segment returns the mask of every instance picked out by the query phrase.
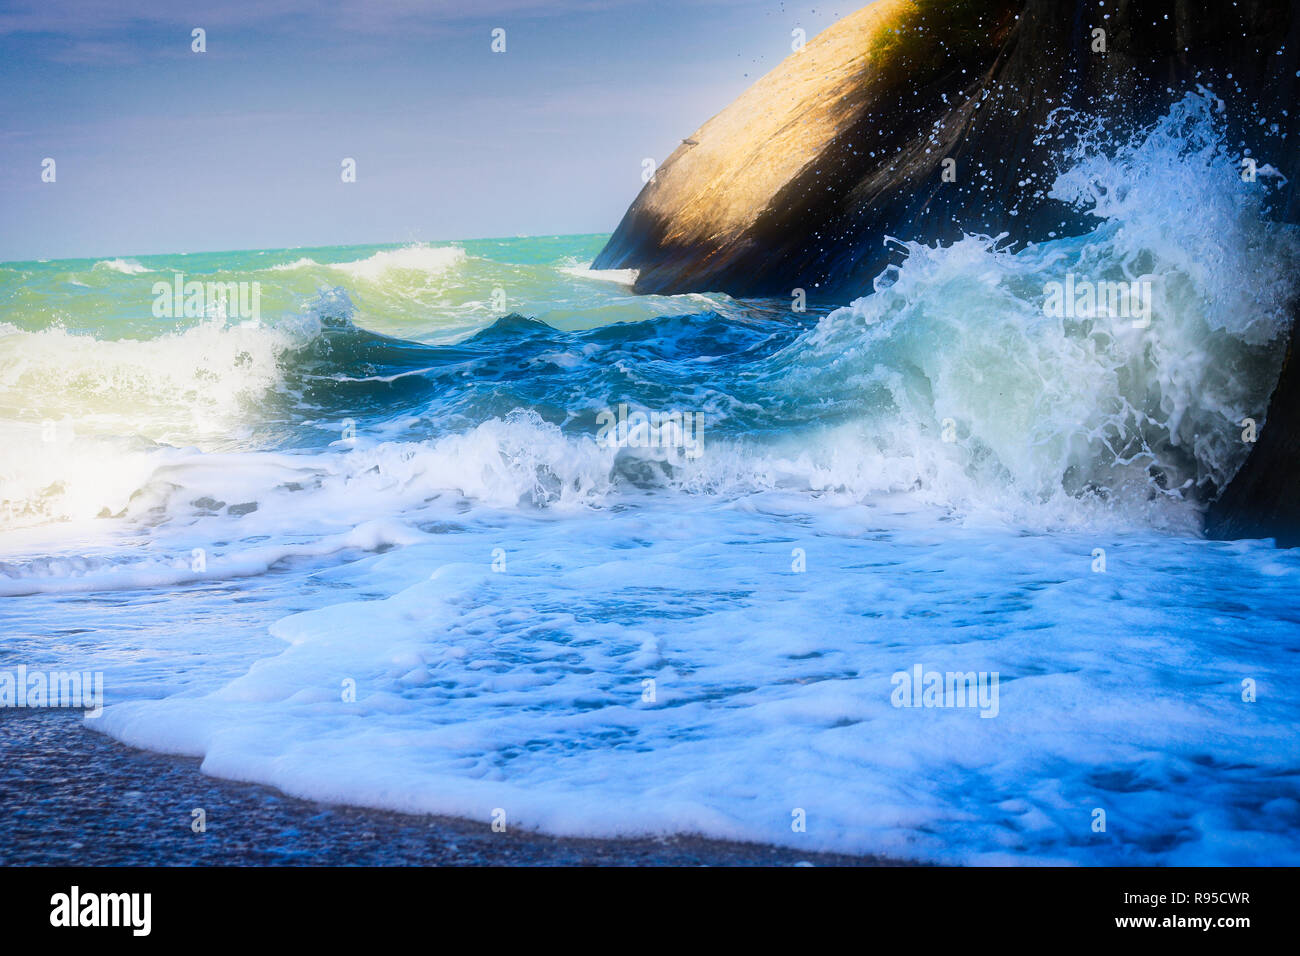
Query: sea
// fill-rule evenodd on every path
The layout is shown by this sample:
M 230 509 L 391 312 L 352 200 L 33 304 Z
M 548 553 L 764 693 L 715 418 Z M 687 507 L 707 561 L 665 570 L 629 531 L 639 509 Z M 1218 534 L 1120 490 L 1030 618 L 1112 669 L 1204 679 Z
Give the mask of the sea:
M 1300 555 L 1265 540 L 1207 541 L 1201 514 L 1250 453 L 1285 353 L 1300 256 L 1296 229 L 1269 221 L 1270 166 L 1246 182 L 1211 95 L 1187 95 L 1156 125 L 1105 149 L 1084 140 L 1043 188 L 1089 215 L 1090 231 L 1025 245 L 976 234 L 942 246 L 889 236 L 899 260 L 854 295 L 740 299 L 721 294 L 636 295 L 634 270 L 592 271 L 604 234 L 144 255 L 0 264 L 0 705 L 34 707 L 33 675 L 99 674 L 103 699 L 69 727 L 82 738 L 200 759 L 203 772 L 318 802 L 451 817 L 518 832 L 612 839 L 674 834 L 917 862 L 985 864 L 1300 864 Z

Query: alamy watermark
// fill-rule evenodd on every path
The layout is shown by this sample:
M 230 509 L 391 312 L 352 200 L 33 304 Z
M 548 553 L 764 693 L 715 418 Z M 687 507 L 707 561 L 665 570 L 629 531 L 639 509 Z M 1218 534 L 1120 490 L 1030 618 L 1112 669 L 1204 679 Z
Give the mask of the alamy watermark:
M 209 317 L 232 318 L 260 321 L 261 284 L 257 281 L 204 282 L 196 280 L 186 281 L 184 273 L 176 272 L 171 283 L 161 280 L 153 284 L 152 291 L 154 298 L 152 313 L 156 318 L 198 318 Z
M 1063 282 L 1051 281 L 1044 284 L 1044 314 L 1058 318 L 1091 318 L 1106 317 L 1132 320 L 1132 328 L 1146 328 L 1150 325 L 1153 302 L 1153 283 L 1149 278 L 1130 281 L 1094 280 L 1078 277 L 1073 273 L 1068 273 Z
M 14 671 L 0 671 L 0 707 L 41 708 L 61 708 L 84 709 L 86 718 L 97 718 L 103 713 L 103 672 L 73 671 L 29 671 L 26 665 L 19 665 Z
M 703 438 L 704 416 L 703 412 L 661 411 L 628 411 L 627 403 L 620 403 L 617 408 L 604 410 L 597 414 L 598 430 L 596 440 L 599 445 L 616 448 L 681 449 L 687 459 L 696 459 L 703 453 Z
M 78 885 L 72 885 L 67 893 L 57 893 L 50 897 L 51 911 L 49 919 L 50 925 L 57 928 L 98 927 L 122 927 L 131 929 L 133 936 L 140 937 L 151 935 L 152 893 L 144 892 L 100 893 L 82 892 Z
M 953 708 L 978 707 L 981 719 L 995 717 L 999 714 L 999 672 L 950 672 L 928 671 L 920 664 L 916 664 L 911 671 L 896 671 L 891 678 L 892 687 L 891 702 L 895 708 Z

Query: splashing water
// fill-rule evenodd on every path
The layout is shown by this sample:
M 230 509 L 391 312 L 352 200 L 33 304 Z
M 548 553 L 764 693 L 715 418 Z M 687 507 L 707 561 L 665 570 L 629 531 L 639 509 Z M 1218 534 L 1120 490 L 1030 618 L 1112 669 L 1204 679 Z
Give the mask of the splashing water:
M 631 295 L 628 275 L 587 271 L 601 236 L 0 265 L 0 465 L 5 533 L 0 576 L 6 660 L 105 671 L 108 710 L 89 725 L 133 745 L 203 757 L 205 771 L 320 799 L 483 818 L 502 806 L 514 825 L 589 836 L 673 831 L 927 860 L 1294 863 L 1300 858 L 1299 707 L 1283 692 L 1300 639 L 1293 599 L 1300 559 L 1260 542 L 1209 543 L 1198 536 L 1199 510 L 1243 463 L 1242 418 L 1262 419 L 1284 350 L 1300 245 L 1294 230 L 1265 221 L 1269 182 L 1243 183 L 1206 93 L 1188 95 L 1155 127 L 1105 150 L 1094 134 L 1064 153 L 1053 195 L 1096 216 L 1093 232 L 1017 249 L 980 235 L 939 248 L 902 239 L 907 258 L 844 308 L 792 315 L 787 302 Z M 262 282 L 263 321 L 157 320 L 149 312 L 151 282 L 178 270 L 203 279 Z M 927 670 L 1000 674 L 999 712 L 893 706 L 894 673 Z M 702 455 L 600 438 L 601 415 L 623 404 L 629 412 L 702 413 Z M 1074 281 L 1144 283 L 1153 291 L 1146 324 L 1102 310 L 1053 314 L 1049 288 Z M 1257 702 L 1242 702 L 1244 678 L 1260 688 Z

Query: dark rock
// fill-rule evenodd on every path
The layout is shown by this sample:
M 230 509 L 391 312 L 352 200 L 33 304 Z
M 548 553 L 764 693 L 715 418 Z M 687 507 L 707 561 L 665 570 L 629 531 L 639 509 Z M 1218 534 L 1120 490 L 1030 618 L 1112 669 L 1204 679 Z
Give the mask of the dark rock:
M 1201 82 L 1227 101 L 1233 140 L 1258 144 L 1257 113 L 1281 124 L 1291 138 L 1297 129 L 1296 14 L 1288 0 L 1217 0 L 1212 3 L 1072 0 L 881 0 L 841 20 L 791 56 L 688 138 L 655 172 L 594 262 L 596 269 L 640 269 L 635 289 L 644 293 L 721 292 L 744 296 L 790 296 L 794 288 L 840 300 L 869 292 L 871 279 L 897 255 L 883 243 L 886 236 L 928 242 L 954 240 L 967 231 L 1028 241 L 1090 229 L 1078 211 L 1046 196 L 1060 143 L 1035 139 L 1051 111 L 1063 106 L 1108 118 L 1117 129 L 1147 124 Z M 1294 176 L 1280 204 L 1293 220 L 1300 209 Z M 1106 29 L 1106 53 L 1093 52 L 1092 29 Z M 957 181 L 942 182 L 942 161 L 956 159 Z M 1254 152 L 1280 166 L 1286 158 L 1269 156 L 1257 146 Z
M 1292 340 L 1283 370 L 1271 400 L 1263 428 L 1259 431 L 1256 444 L 1245 463 L 1218 499 L 1211 504 L 1206 517 L 1206 532 L 1210 537 L 1227 539 L 1274 537 L 1280 547 L 1300 546 L 1300 424 L 1300 371 L 1294 358 L 1296 326 L 1293 322 Z
M 1062 106 L 1101 117 L 1118 131 L 1148 125 L 1185 93 L 1202 84 L 1225 101 L 1229 142 L 1281 170 L 1286 177 L 1271 214 L 1300 223 L 1300 6 L 1292 0 L 1110 0 L 880 1 L 840 21 L 785 61 L 681 144 L 635 200 L 593 266 L 640 269 L 635 289 L 646 294 L 716 291 L 742 296 L 789 296 L 799 287 L 812 299 L 843 301 L 870 292 L 872 279 L 898 255 L 883 242 L 887 236 L 930 243 L 953 241 L 963 233 L 1006 234 L 1012 244 L 1080 233 L 1090 228 L 1077 211 L 1046 196 L 1060 143 L 1035 139 L 1051 112 Z M 1207 516 L 1207 533 L 1216 536 L 1277 536 L 1281 544 L 1300 544 L 1300 507 L 1292 490 L 1300 480 L 1300 372 L 1289 354 L 1254 450 Z M 956 182 L 942 181 L 942 161 L 957 160 Z M 1106 53 L 1093 52 L 1092 30 L 1106 30 Z M 1267 126 L 1277 123 L 1279 136 L 1266 140 Z

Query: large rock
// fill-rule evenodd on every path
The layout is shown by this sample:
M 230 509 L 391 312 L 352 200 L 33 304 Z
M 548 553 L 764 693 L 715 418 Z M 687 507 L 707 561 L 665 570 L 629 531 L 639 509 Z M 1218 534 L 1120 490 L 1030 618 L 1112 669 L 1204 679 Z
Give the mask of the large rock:
M 1053 142 L 1036 142 L 1035 133 L 1051 112 L 1062 105 L 1113 116 L 1115 125 L 1148 123 L 1197 82 L 1211 82 L 1241 121 L 1257 108 L 1294 129 L 1297 109 L 1295 17 L 1289 0 L 1214 0 L 1208 3 L 1060 0 L 879 0 L 824 31 L 683 141 L 633 203 L 593 265 L 638 269 L 637 292 L 721 291 L 736 295 L 789 295 L 795 287 L 838 301 L 864 293 L 892 255 L 884 237 L 947 242 L 968 231 L 1037 240 L 1089 228 L 1076 211 L 1044 195 L 1054 176 Z M 1091 30 L 1106 29 L 1106 52 L 1094 52 Z M 941 163 L 956 160 L 956 182 L 943 182 Z M 1256 134 L 1244 120 L 1233 133 L 1248 144 Z M 1300 210 L 1293 184 L 1286 201 L 1292 215 Z
M 927 143 L 932 121 L 964 110 L 953 98 L 989 69 L 1010 32 L 1017 2 L 958 3 L 943 11 L 943 4 L 881 0 L 833 24 L 680 144 L 646 185 L 595 262 L 597 268 L 638 268 L 637 292 L 725 291 L 743 295 L 788 294 L 792 287 L 842 286 L 862 259 L 877 260 L 882 228 L 925 208 L 925 179 L 941 155 Z
M 1117 129 L 1150 123 L 1187 90 L 1204 83 L 1226 101 L 1230 140 L 1279 167 L 1288 178 L 1274 214 L 1300 223 L 1300 10 L 1292 0 L 1011 0 L 881 0 L 834 24 L 681 143 L 634 202 L 593 265 L 641 270 L 635 288 L 641 292 L 719 291 L 742 296 L 790 296 L 795 289 L 840 303 L 869 291 L 871 279 L 897 255 L 883 240 L 951 241 L 964 232 L 1008 235 L 1012 241 L 1040 240 L 1090 229 L 1076 211 L 1045 196 L 1055 173 L 1051 143 L 1034 137 L 1050 113 L 1061 105 L 1103 116 Z M 1282 544 L 1300 543 L 1300 375 L 1291 352 L 1274 394 L 1259 440 L 1241 471 L 1208 512 L 1207 532 L 1219 536 L 1276 536 Z M 1260 116 L 1278 125 L 1289 147 L 1282 156 L 1261 138 Z M 956 182 L 942 180 L 943 160 L 956 160 Z M 1106 52 L 1094 50 L 1093 28 L 1105 29 Z

